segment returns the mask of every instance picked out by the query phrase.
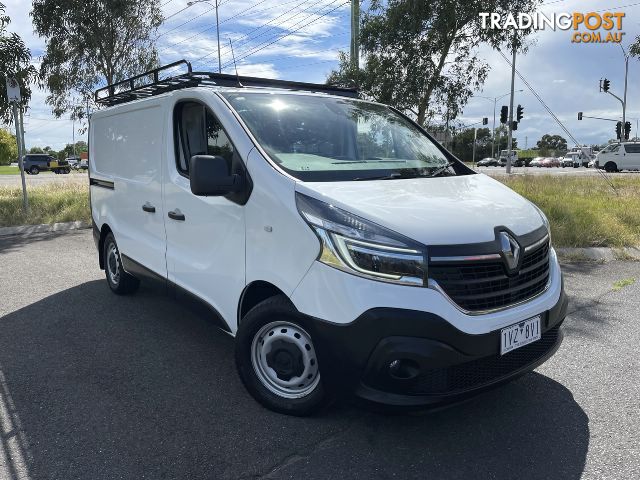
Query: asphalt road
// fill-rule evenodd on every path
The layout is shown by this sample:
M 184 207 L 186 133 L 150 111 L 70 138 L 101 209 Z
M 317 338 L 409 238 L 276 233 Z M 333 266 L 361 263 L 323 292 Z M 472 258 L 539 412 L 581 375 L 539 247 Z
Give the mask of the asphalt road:
M 575 264 L 565 266 L 566 285 L 571 297 L 570 314 L 565 323 L 566 340 L 557 354 L 537 371 L 461 405 L 430 413 L 384 415 L 346 405 L 333 406 L 321 416 L 301 419 L 278 415 L 262 408 L 244 391 L 233 366 L 233 339 L 146 286 L 132 297 L 117 297 L 109 291 L 97 262 L 90 231 L 0 240 L 0 479 L 125 479 L 198 478 L 241 479 L 414 479 L 625 479 L 640 478 L 640 324 L 640 263 Z M 635 283 L 613 292 L 614 282 L 636 277 Z
M 581 167 L 579 168 L 569 168 L 555 167 L 551 168 L 523 167 L 512 167 L 512 173 L 516 175 L 542 175 L 575 176 L 600 176 L 603 174 L 615 176 L 634 176 L 639 178 L 640 172 L 636 171 L 628 171 L 618 172 L 610 174 L 603 171 L 592 168 Z M 506 167 L 476 167 L 475 170 L 479 172 L 494 176 L 506 175 Z

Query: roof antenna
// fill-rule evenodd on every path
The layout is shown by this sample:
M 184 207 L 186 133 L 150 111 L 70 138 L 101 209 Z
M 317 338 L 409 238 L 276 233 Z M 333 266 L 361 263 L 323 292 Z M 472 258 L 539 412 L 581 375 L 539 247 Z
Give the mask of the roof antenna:
M 228 38 L 232 54 L 234 65 L 235 70 L 237 79 L 237 82 L 239 87 L 243 87 L 243 86 L 240 81 L 240 78 L 238 74 L 237 66 L 233 49 L 232 43 L 230 38 Z

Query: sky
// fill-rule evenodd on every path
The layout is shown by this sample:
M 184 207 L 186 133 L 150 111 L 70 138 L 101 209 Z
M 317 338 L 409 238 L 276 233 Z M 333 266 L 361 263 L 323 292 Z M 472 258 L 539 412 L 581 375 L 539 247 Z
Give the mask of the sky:
M 222 67 L 224 72 L 233 73 L 233 61 L 228 43 L 231 38 L 240 74 L 323 83 L 331 70 L 337 67 L 338 50 L 349 51 L 350 29 L 350 6 L 342 0 L 218 0 Z M 530 50 L 516 59 L 516 68 L 576 139 L 581 144 L 601 144 L 614 137 L 615 123 L 592 119 L 577 120 L 577 112 L 582 111 L 587 116 L 620 119 L 623 114 L 620 102 L 608 94 L 599 92 L 599 80 L 607 77 L 611 82 L 611 91 L 622 97 L 624 81 L 624 56 L 618 44 L 575 44 L 571 42 L 571 32 L 547 30 L 535 32 Z M 214 0 L 188 5 L 186 0 L 160 0 L 165 20 L 158 30 L 157 44 L 162 65 L 184 58 L 192 62 L 195 70 L 218 70 Z M 45 101 L 47 93 L 36 88 L 31 99 L 29 114 L 25 121 L 25 141 L 28 148 L 36 146 L 60 149 L 72 141 L 74 126 L 68 118 L 55 119 Z M 482 46 L 476 54 L 490 65 L 491 70 L 481 91 L 469 101 L 458 121 L 465 126 L 487 117 L 492 124 L 494 102 L 481 97 L 495 98 L 510 91 L 511 73 L 509 66 L 497 51 Z M 566 12 L 624 11 L 622 46 L 626 48 L 640 33 L 640 0 L 546 0 L 539 10 L 546 14 Z M 515 135 L 521 148 L 533 146 L 546 133 L 567 136 L 523 82 L 516 76 L 515 91 L 515 103 L 524 106 L 524 117 Z M 36 67 L 45 49 L 45 41 L 34 34 L 29 13 L 29 0 L 2 0 L 12 21 L 9 30 L 19 34 L 31 50 Z M 631 58 L 629 62 L 627 117 L 633 124 L 632 136 L 636 130 L 636 119 L 640 118 L 640 59 Z M 497 103 L 498 117 L 501 105 L 509 105 L 507 96 Z M 76 128 L 75 139 L 87 139 Z M 370 0 L 364 0 L 360 9 L 367 10 Z

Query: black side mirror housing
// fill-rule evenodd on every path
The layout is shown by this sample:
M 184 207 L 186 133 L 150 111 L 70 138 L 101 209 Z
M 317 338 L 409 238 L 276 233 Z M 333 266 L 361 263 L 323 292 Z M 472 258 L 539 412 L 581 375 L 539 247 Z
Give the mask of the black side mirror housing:
M 199 196 L 224 196 L 239 191 L 242 187 L 242 177 L 237 174 L 231 174 L 226 160 L 222 156 L 194 155 L 190 160 L 189 169 L 190 187 L 193 194 Z

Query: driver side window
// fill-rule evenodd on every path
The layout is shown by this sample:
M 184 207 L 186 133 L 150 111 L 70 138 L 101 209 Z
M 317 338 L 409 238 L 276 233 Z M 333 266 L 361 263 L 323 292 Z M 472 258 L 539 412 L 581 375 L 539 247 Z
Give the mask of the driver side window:
M 185 176 L 189 177 L 189 162 L 192 156 L 199 155 L 221 156 L 226 160 L 230 172 L 234 150 L 233 145 L 219 122 L 212 112 L 204 104 L 189 101 L 180 103 L 175 107 L 174 116 L 174 139 L 176 147 L 176 165 L 179 172 Z

